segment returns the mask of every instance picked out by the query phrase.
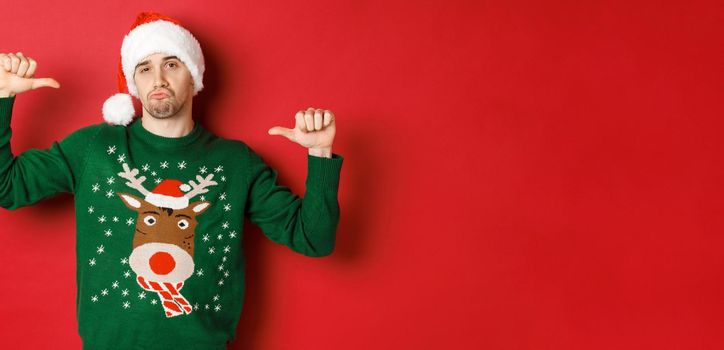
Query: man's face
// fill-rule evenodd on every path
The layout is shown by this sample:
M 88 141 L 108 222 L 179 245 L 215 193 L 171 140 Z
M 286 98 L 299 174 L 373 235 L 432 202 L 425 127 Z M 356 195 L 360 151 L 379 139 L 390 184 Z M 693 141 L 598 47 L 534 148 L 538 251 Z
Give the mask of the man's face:
M 145 57 L 136 67 L 134 73 L 134 79 L 143 108 L 153 117 L 159 119 L 165 119 L 173 117 L 185 106 L 190 106 L 190 102 L 193 95 L 193 80 L 187 67 L 177 57 L 159 53 Z

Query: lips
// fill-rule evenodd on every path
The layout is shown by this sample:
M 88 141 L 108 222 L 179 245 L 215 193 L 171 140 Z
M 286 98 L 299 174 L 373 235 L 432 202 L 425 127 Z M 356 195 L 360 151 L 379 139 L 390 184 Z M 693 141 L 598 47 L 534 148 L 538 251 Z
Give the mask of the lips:
M 169 96 L 170 95 L 164 92 L 156 92 L 152 94 L 151 93 L 150 98 L 155 99 L 161 99 L 165 98 Z

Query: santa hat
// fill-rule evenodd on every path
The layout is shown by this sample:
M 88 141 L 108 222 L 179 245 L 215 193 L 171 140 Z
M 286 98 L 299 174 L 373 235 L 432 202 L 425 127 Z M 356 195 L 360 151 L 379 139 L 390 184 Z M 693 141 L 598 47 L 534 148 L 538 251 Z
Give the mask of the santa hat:
M 119 92 L 107 99 L 104 104 L 102 109 L 104 120 L 111 124 L 127 126 L 133 119 L 135 112 L 131 96 L 139 97 L 133 78 L 136 65 L 147 56 L 157 53 L 162 53 L 176 56 L 186 65 L 192 76 L 194 85 L 193 94 L 196 95 L 203 87 L 202 79 L 205 68 L 203 55 L 200 45 L 194 36 L 175 19 L 153 12 L 143 12 L 138 15 L 130 31 L 123 40 L 118 68 L 118 88 Z
M 146 195 L 145 200 L 150 203 L 159 207 L 162 207 L 174 209 L 180 209 L 188 207 L 189 202 L 189 198 L 185 196 L 184 192 L 188 192 L 191 188 L 189 185 L 174 179 L 166 179 L 161 182 L 150 192 Z

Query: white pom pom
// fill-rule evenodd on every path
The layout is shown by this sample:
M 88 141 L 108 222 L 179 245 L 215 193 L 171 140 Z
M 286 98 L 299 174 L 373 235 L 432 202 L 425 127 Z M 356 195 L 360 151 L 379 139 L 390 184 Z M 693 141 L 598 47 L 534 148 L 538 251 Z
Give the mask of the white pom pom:
M 191 188 L 188 184 L 182 184 L 180 187 L 180 189 L 184 192 L 188 192 Z
M 117 93 L 105 101 L 103 105 L 102 111 L 104 119 L 107 122 L 114 125 L 121 125 L 126 126 L 132 121 L 135 113 L 131 95 L 123 93 Z

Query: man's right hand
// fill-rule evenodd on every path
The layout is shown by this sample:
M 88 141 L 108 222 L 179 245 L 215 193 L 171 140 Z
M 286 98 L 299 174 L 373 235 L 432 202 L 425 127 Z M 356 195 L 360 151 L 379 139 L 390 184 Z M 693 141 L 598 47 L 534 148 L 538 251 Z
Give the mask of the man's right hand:
M 36 61 L 29 57 L 24 56 L 20 51 L 14 54 L 0 53 L 0 97 L 11 97 L 19 93 L 43 87 L 49 87 L 60 88 L 59 82 L 51 78 L 34 78 L 33 76 L 37 67 Z

